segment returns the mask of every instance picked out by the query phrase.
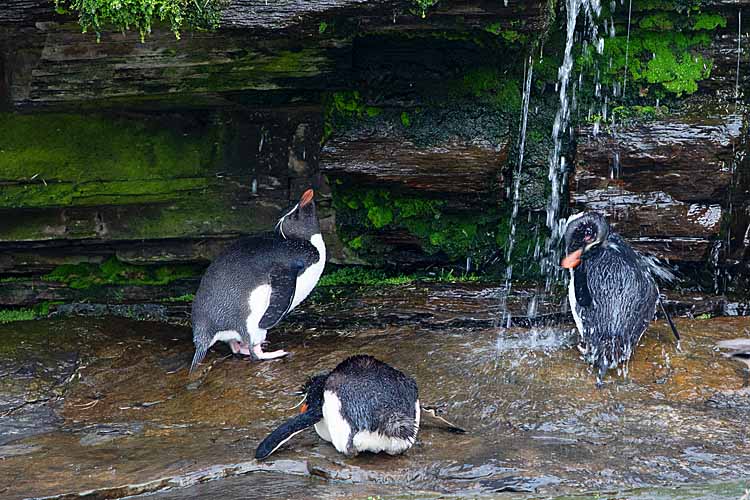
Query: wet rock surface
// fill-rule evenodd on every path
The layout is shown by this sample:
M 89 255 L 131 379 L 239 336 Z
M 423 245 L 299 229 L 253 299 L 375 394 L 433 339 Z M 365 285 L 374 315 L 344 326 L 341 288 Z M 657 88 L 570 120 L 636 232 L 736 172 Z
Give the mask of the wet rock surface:
M 482 285 L 418 285 L 366 292 L 359 288 L 322 297 L 269 333 L 270 346 L 293 352 L 289 359 L 259 363 L 229 356 L 223 345 L 214 349 L 196 375 L 189 379 L 186 369 L 192 356 L 191 331 L 186 327 L 116 318 L 73 318 L 14 323 L 0 326 L 0 392 L 2 407 L 0 459 L 0 495 L 4 498 L 42 497 L 71 498 L 87 490 L 90 498 L 113 498 L 159 491 L 155 498 L 261 498 L 273 494 L 278 497 L 359 498 L 371 495 L 480 495 L 506 494 L 555 496 L 580 491 L 616 492 L 629 489 L 634 497 L 740 498 L 750 476 L 750 444 L 747 427 L 750 409 L 745 366 L 721 355 L 717 340 L 750 336 L 750 321 L 744 317 L 677 321 L 684 339 L 678 352 L 666 323 L 654 321 L 630 364 L 627 378 L 612 373 L 603 389 L 595 389 L 594 378 L 577 354 L 573 327 L 497 329 L 491 321 L 498 315 L 496 289 Z M 364 455 L 346 459 L 311 431 L 302 432 L 264 463 L 252 459 L 256 444 L 272 429 L 294 414 L 295 392 L 307 377 L 355 353 L 369 353 L 415 376 L 423 403 L 441 405 L 447 417 L 469 432 L 458 436 L 424 425 L 415 447 L 403 456 Z

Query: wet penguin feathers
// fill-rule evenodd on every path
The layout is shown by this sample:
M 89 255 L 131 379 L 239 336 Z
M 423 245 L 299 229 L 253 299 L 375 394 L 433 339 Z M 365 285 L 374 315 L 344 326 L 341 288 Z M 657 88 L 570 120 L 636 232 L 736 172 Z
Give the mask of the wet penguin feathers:
M 414 404 L 418 398 L 418 389 L 414 379 L 371 356 L 365 355 L 357 355 L 349 358 L 342 362 L 329 376 L 324 389 L 336 395 L 341 402 L 341 414 L 348 422 L 356 422 L 358 429 L 373 432 L 380 430 L 386 434 L 404 439 L 416 434 L 416 423 L 414 415 Z
M 256 458 L 264 459 L 303 429 L 314 425 L 317 433 L 324 439 L 331 442 L 338 451 L 347 455 L 355 455 L 362 451 L 401 453 L 413 445 L 419 426 L 419 406 L 417 385 L 413 378 L 368 355 L 357 355 L 346 359 L 333 370 L 310 379 L 304 389 L 306 395 L 301 414 L 284 423 L 261 442 L 256 451 Z
M 570 217 L 565 232 L 565 255 L 560 265 L 570 271 L 569 298 L 571 308 L 581 339 L 584 358 L 596 368 L 598 385 L 608 369 L 615 368 L 618 364 L 628 361 L 639 340 L 654 317 L 659 293 L 648 261 L 638 254 L 617 234 L 612 232 L 603 216 L 595 212 L 584 212 Z

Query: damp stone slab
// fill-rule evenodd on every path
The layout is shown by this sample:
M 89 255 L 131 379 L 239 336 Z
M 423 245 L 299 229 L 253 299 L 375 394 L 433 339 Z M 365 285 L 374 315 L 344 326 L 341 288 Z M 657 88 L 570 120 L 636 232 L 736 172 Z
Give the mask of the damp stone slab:
M 681 351 L 677 351 L 668 326 L 662 321 L 653 322 L 624 375 L 610 374 L 602 390 L 576 352 L 573 324 L 544 328 L 496 328 L 487 322 L 447 321 L 446 302 L 481 315 L 474 295 L 426 285 L 415 306 L 405 298 L 354 322 L 349 311 L 332 309 L 333 317 L 318 323 L 295 313 L 269 336 L 271 347 L 291 351 L 288 359 L 260 363 L 230 356 L 222 347 L 212 350 L 193 378 L 186 373 L 193 351 L 189 327 L 119 318 L 61 318 L 0 325 L 0 478 L 0 498 L 51 498 L 113 498 L 149 494 L 149 498 L 207 498 L 226 491 L 224 498 L 250 498 L 276 490 L 283 497 L 333 498 L 466 496 L 553 497 L 579 498 L 578 494 L 626 495 L 633 498 L 741 498 L 750 478 L 749 399 L 745 366 L 721 355 L 718 340 L 750 336 L 750 318 L 678 319 L 683 338 Z M 424 425 L 413 448 L 401 456 L 365 455 L 345 458 L 311 430 L 302 432 L 263 463 L 251 458 L 262 437 L 296 412 L 297 391 L 307 378 L 356 353 L 368 353 L 416 377 L 422 402 L 441 406 L 450 420 L 469 432 L 460 436 Z M 444 312 L 429 321 L 403 320 L 432 302 Z M 378 294 L 359 299 L 377 309 Z

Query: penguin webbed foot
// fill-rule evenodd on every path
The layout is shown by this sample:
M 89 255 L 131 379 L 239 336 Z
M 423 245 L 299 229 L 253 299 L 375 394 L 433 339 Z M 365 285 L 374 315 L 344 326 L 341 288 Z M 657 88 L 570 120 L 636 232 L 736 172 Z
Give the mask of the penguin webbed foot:
M 289 353 L 283 350 L 278 350 L 270 352 L 264 352 L 261 344 L 257 344 L 252 347 L 251 356 L 252 354 L 253 359 L 260 360 L 265 360 L 276 359 L 284 357 L 289 355 Z

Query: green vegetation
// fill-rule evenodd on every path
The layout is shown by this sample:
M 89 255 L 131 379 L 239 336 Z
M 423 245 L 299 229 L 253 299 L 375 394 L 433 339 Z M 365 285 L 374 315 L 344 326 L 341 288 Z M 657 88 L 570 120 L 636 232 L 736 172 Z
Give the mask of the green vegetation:
M 352 187 L 345 188 L 339 184 L 334 190 L 334 206 L 340 219 L 351 222 L 340 227 L 340 234 L 350 249 L 371 257 L 387 250 L 378 245 L 374 237 L 380 230 L 400 228 L 404 229 L 420 240 L 424 251 L 429 254 L 441 252 L 454 262 L 460 262 L 470 256 L 476 263 L 481 264 L 498 249 L 506 246 L 509 229 L 509 219 L 507 211 L 492 206 L 471 217 L 467 217 L 465 213 L 455 214 L 449 212 L 442 199 L 402 196 L 389 190 Z M 514 256 L 521 260 L 532 249 L 535 241 L 532 229 L 522 224 L 518 229 Z
M 624 30 L 619 29 L 616 37 L 605 37 L 603 54 L 598 55 L 593 47 L 589 47 L 578 59 L 579 67 L 592 72 L 595 66 L 601 71 L 601 83 L 606 85 L 616 81 L 622 81 L 625 75 L 627 54 L 627 72 L 628 90 L 633 96 L 666 97 L 679 97 L 696 92 L 700 81 L 709 78 L 714 62 L 700 51 L 712 44 L 711 30 L 726 27 L 727 19 L 719 14 L 700 12 L 698 2 L 641 2 L 634 17 L 629 43 Z M 687 11 L 691 14 L 680 13 Z
M 653 106 L 646 106 L 634 105 L 632 106 L 617 106 L 612 109 L 612 116 L 616 121 L 620 121 L 629 119 L 650 120 L 656 119 L 662 117 L 668 113 L 669 109 L 665 106 L 661 106 L 657 107 Z
M 408 113 L 405 111 L 403 111 L 400 116 L 400 119 L 403 126 L 407 128 L 411 126 L 411 120 Z
M 629 45 L 625 36 L 617 36 L 613 38 L 606 38 L 603 55 L 598 58 L 600 62 L 599 67 L 602 72 L 602 83 L 607 84 L 622 80 L 625 69 L 626 51 L 629 55 L 627 67 L 628 81 L 640 86 L 658 85 L 657 88 L 679 97 L 685 94 L 691 94 L 698 90 L 697 82 L 709 77 L 712 69 L 712 61 L 701 54 L 696 49 L 710 45 L 711 39 L 708 34 L 701 32 L 690 34 L 677 31 L 644 31 L 632 32 Z M 583 67 L 590 67 L 596 56 L 593 48 L 589 48 L 588 52 L 578 60 Z M 652 19 L 652 23 L 666 22 Z M 606 64 L 601 61 L 612 61 Z
M 492 106 L 503 112 L 511 112 L 515 113 L 521 111 L 522 97 L 519 81 L 503 73 L 501 69 L 492 67 L 480 67 L 468 71 L 459 81 L 451 83 L 451 93 L 454 97 L 465 98 L 472 98 Z
M 195 296 L 194 294 L 185 294 L 178 296 L 174 297 L 170 297 L 163 299 L 163 302 L 191 302 L 194 300 Z
M 431 8 L 437 4 L 439 0 L 412 0 L 415 5 L 417 9 L 417 13 L 423 18 L 425 18 L 427 10 Z
M 155 21 L 166 22 L 179 40 L 181 29 L 188 28 L 203 30 L 218 28 L 221 12 L 228 0 L 122 0 L 118 1 L 106 0 L 55 0 L 55 6 L 58 13 L 65 14 L 70 13 L 77 14 L 83 33 L 94 30 L 98 42 L 104 29 L 113 29 L 124 32 L 132 29 L 138 31 L 142 42 L 150 32 Z
M 415 275 L 402 275 L 392 276 L 382 270 L 369 268 L 357 267 L 346 267 L 324 274 L 317 285 L 322 286 L 361 285 L 396 285 L 407 284 L 415 280 Z
M 66 264 L 59 266 L 43 278 L 49 281 L 62 282 L 74 289 L 84 289 L 100 285 L 164 285 L 179 279 L 197 276 L 199 272 L 195 266 L 185 265 L 138 266 L 123 263 L 115 257 L 111 257 L 99 265 L 90 263 Z
M 324 102 L 324 128 L 322 142 L 328 139 L 335 129 L 344 127 L 359 119 L 366 117 L 373 118 L 379 115 L 383 111 L 379 108 L 365 105 L 359 91 L 342 91 L 333 93 L 327 96 Z
M 361 267 L 344 267 L 325 274 L 320 279 L 319 286 L 344 286 L 349 285 L 372 286 L 388 286 L 409 284 L 416 281 L 454 283 L 465 282 L 475 282 L 480 280 L 479 275 L 462 273 L 456 274 L 453 269 L 448 270 L 442 269 L 437 273 L 428 273 L 396 274 L 380 269 Z
M 129 119 L 94 115 L 49 113 L 31 115 L 14 113 L 0 113 L 0 182 L 7 183 L 0 192 L 0 207 L 19 208 L 37 208 L 57 206 L 116 204 L 126 198 L 140 203 L 176 200 L 189 191 L 198 192 L 210 187 L 211 180 L 205 169 L 221 162 L 222 129 L 218 126 L 197 127 L 188 134 L 183 131 L 186 124 L 154 119 Z
M 42 317 L 46 317 L 49 313 L 50 303 L 45 302 L 37 305 L 32 308 L 10 309 L 0 309 L 0 324 L 21 321 L 27 321 L 36 319 Z

